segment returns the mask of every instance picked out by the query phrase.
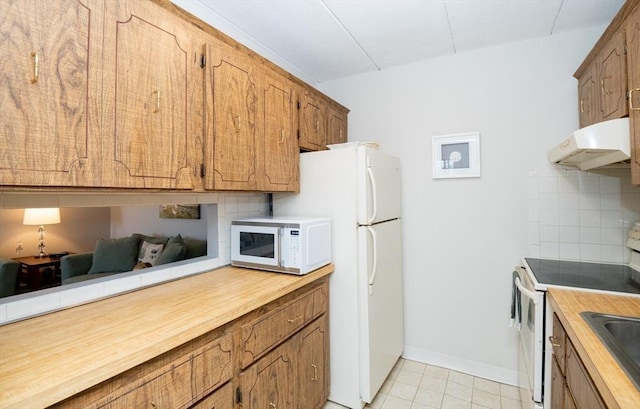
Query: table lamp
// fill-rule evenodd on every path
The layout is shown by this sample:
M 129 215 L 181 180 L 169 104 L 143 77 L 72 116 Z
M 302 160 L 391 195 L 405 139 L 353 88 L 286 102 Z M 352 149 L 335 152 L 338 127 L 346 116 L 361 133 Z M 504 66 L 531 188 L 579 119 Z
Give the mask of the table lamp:
M 45 231 L 44 225 L 51 224 L 56 224 L 61 222 L 59 208 L 28 208 L 24 210 L 23 225 L 40 225 L 38 230 L 39 240 L 38 248 L 39 250 L 39 255 L 40 259 L 46 255 L 44 251 L 45 249 L 44 237 Z

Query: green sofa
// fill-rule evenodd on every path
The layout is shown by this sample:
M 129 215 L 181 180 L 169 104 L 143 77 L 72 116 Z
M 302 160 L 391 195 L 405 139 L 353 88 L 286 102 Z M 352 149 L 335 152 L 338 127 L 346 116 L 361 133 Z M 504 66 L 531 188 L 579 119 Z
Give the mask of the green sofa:
M 207 242 L 203 240 L 183 238 L 179 235 L 172 237 L 149 236 L 136 233 L 130 236 L 116 239 L 99 239 L 93 252 L 81 253 L 68 255 L 61 258 L 61 280 L 63 285 L 75 283 L 130 271 L 135 269 L 166 264 L 177 261 L 203 256 L 207 254 Z
M 5 297 L 10 296 L 16 294 L 16 283 L 18 274 L 21 267 L 20 263 L 8 258 L 0 258 L 0 297 Z

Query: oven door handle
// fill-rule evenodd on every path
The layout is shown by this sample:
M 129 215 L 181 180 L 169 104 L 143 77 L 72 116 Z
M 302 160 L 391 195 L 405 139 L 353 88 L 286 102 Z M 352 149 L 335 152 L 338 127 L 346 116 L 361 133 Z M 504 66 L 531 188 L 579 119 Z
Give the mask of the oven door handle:
M 538 304 L 539 300 L 540 302 L 540 297 L 536 297 L 535 293 L 525 288 L 522 285 L 519 277 L 516 277 L 515 280 L 516 285 L 520 292 L 532 300 L 534 304 Z

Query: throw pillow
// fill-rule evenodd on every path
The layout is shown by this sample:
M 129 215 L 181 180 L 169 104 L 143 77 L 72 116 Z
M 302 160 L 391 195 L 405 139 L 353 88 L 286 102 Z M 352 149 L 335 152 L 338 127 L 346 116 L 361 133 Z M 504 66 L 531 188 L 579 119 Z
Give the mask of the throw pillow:
M 186 251 L 186 247 L 183 239 L 179 233 L 177 236 L 169 238 L 166 246 L 162 253 L 159 257 L 156 264 L 160 265 L 182 260 L 185 258 Z
M 114 239 L 97 239 L 96 246 L 93 255 L 92 265 L 87 274 L 95 274 L 99 273 L 112 272 L 116 273 L 121 272 L 131 271 L 137 262 L 138 248 L 138 237 L 129 237 Z
M 182 260 L 183 260 L 186 252 L 185 244 L 173 243 L 168 245 L 162 252 L 156 261 L 156 265 L 160 265 Z
M 144 263 L 148 263 L 152 265 L 152 266 L 156 264 L 158 258 L 162 252 L 163 244 L 155 244 L 144 241 L 142 244 L 138 257 L 138 261 Z

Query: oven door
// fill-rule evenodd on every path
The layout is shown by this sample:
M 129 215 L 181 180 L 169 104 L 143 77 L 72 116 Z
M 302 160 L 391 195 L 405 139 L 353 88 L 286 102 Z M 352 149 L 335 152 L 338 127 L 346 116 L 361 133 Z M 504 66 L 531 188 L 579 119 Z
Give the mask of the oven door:
M 516 278 L 516 284 L 521 293 L 520 302 L 521 312 L 519 330 L 519 383 L 523 408 L 542 408 L 543 373 L 544 319 L 544 292 L 534 291 L 532 283 L 529 279 L 524 268 L 519 268 L 519 279 Z

